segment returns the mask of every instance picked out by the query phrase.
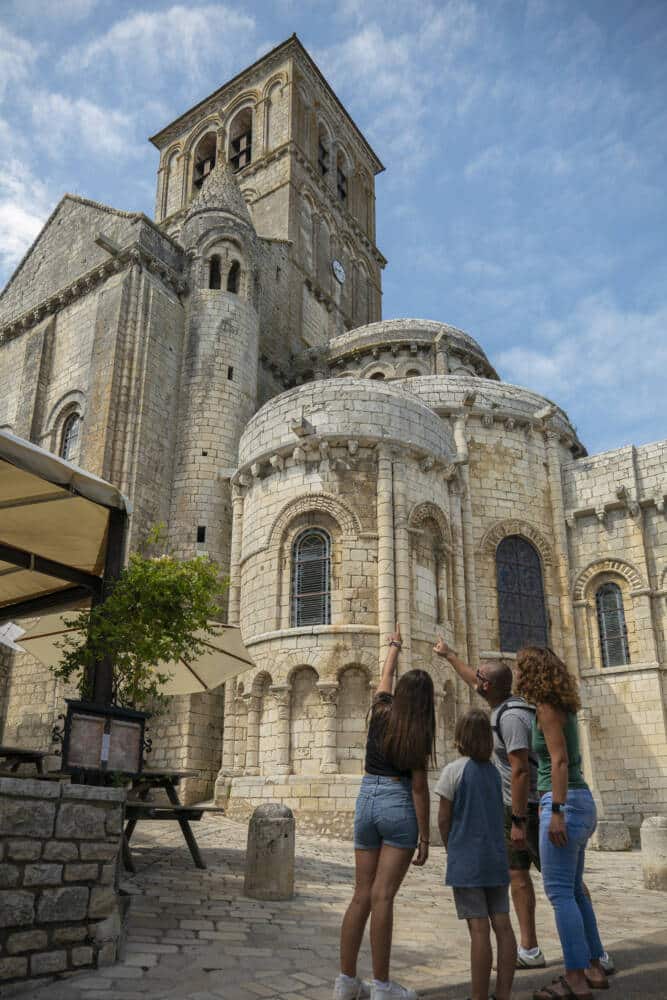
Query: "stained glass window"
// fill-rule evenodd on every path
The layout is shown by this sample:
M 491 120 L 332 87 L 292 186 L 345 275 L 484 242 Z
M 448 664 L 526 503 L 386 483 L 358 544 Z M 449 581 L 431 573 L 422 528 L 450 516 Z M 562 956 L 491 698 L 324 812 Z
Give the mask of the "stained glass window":
M 620 587 L 615 583 L 610 581 L 601 585 L 596 592 L 596 606 L 603 666 L 607 667 L 628 664 L 630 660 L 622 593 Z
M 300 534 L 294 542 L 292 568 L 292 627 L 324 624 L 331 624 L 331 570 L 330 539 L 327 533 L 318 529 L 311 529 Z
M 532 544 L 520 536 L 508 536 L 500 542 L 496 551 L 496 565 L 498 600 L 500 650 L 514 652 L 526 645 L 546 646 L 548 642 L 547 620 L 541 566 L 539 554 Z

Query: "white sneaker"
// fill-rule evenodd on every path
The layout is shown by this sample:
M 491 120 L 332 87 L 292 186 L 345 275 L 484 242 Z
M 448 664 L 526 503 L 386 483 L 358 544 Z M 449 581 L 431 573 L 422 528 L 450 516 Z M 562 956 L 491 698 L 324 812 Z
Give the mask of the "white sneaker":
M 599 960 L 600 966 L 607 976 L 615 974 L 615 966 L 612 957 L 605 951 Z
M 541 968 L 545 967 L 546 963 L 545 957 L 541 949 L 537 948 L 535 954 L 525 951 L 519 947 L 517 954 L 517 959 L 516 966 L 518 969 Z
M 418 995 L 415 991 L 402 986 L 394 981 L 390 981 L 388 989 L 380 989 L 373 984 L 371 987 L 371 1000 L 418 1000 Z
M 333 1000 L 365 1000 L 371 996 L 371 984 L 358 978 L 344 977 L 340 974 L 336 979 L 334 987 Z

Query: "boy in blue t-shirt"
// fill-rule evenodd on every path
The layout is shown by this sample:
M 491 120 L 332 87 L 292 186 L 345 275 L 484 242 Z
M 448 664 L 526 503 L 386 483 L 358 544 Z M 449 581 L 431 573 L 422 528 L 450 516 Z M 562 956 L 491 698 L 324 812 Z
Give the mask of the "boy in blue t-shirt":
M 447 853 L 446 884 L 453 887 L 458 918 L 467 920 L 471 939 L 471 972 L 473 1000 L 487 1000 L 492 962 L 490 926 L 494 929 L 497 945 L 497 971 L 495 1000 L 510 1000 L 516 962 L 516 942 L 509 916 L 509 873 L 505 843 L 503 802 L 500 775 L 491 760 L 493 749 L 493 735 L 488 716 L 481 710 L 471 710 L 456 723 L 455 743 L 461 757 L 444 768 L 435 788 L 440 798 L 438 825 Z

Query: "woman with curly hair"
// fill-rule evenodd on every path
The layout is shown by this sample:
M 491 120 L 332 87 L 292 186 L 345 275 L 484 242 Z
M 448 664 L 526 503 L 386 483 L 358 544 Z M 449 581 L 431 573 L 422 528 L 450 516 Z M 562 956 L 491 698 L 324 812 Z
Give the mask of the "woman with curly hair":
M 596 826 L 596 806 L 582 774 L 577 721 L 580 704 L 577 683 L 564 664 L 550 648 L 524 647 L 516 655 L 516 691 L 537 709 L 533 730 L 533 748 L 538 758 L 538 791 L 540 795 L 540 854 L 545 891 L 554 909 L 556 922 L 564 956 L 565 973 L 550 986 L 535 992 L 533 1000 L 550 1000 L 561 997 L 574 997 L 578 1000 L 592 1000 L 591 990 L 608 988 L 608 982 L 599 960 L 604 953 L 592 904 L 583 886 L 585 847 Z

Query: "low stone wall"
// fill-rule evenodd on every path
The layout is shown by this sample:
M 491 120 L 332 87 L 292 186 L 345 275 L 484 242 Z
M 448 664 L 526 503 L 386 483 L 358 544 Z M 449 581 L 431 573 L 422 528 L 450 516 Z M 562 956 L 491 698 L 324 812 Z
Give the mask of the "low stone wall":
M 77 785 L 36 779 L 0 778 L 0 980 L 6 983 L 115 962 L 121 929 L 117 876 L 125 790 Z
M 295 818 L 297 832 L 351 840 L 353 836 L 354 810 L 362 775 L 332 774 L 333 775 L 237 776 L 230 779 L 228 800 L 220 802 L 226 806 L 226 816 L 244 822 L 248 821 L 257 806 L 270 802 L 279 803 L 291 809 Z M 435 844 L 440 842 L 437 820 L 439 799 L 434 790 L 439 771 L 429 773 L 429 785 L 431 793 L 431 839 Z

